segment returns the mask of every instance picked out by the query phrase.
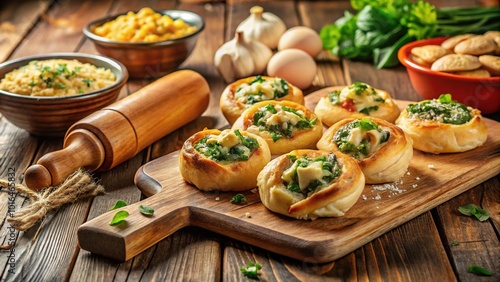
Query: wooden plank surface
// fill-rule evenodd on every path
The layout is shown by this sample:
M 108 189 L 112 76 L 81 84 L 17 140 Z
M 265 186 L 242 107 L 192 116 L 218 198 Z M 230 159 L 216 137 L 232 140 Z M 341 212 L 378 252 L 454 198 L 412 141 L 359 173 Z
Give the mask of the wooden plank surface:
M 116 281 L 162 280 L 219 281 L 232 281 L 244 279 L 238 268 L 249 261 L 257 261 L 265 267 L 260 271 L 262 280 L 296 281 L 381 280 L 420 280 L 433 274 L 432 280 L 489 281 L 499 280 L 498 270 L 493 277 L 481 277 L 468 273 L 466 269 L 469 263 L 483 265 L 491 270 L 499 269 L 500 249 L 498 245 L 499 225 L 499 175 L 398 227 L 334 262 L 321 264 L 287 258 L 224 236 L 196 228 L 184 228 L 130 261 L 121 263 L 80 251 L 76 243 L 74 230 L 82 223 L 103 213 L 120 197 L 132 202 L 141 200 L 141 196 L 132 180 L 136 169 L 147 162 L 156 159 L 180 148 L 183 140 L 204 126 L 211 128 L 225 127 L 228 123 L 218 113 L 218 99 L 225 86 L 212 64 L 211 60 L 216 49 L 233 34 L 237 24 L 246 16 L 250 7 L 258 4 L 284 18 L 287 25 L 306 25 L 318 30 L 325 24 L 331 22 L 349 8 L 349 1 L 260 1 L 234 0 L 226 1 L 196 0 L 162 1 L 158 0 L 134 1 L 103 0 L 82 2 L 74 0 L 52 1 L 24 1 L 1 1 L 0 6 L 0 61 L 34 54 L 61 51 L 76 51 L 88 53 L 97 53 L 91 43 L 84 38 L 79 27 L 94 19 L 121 11 L 134 10 L 147 6 L 163 9 L 176 8 L 194 11 L 203 16 L 207 24 L 192 55 L 181 67 L 195 70 L 203 74 L 209 82 L 212 90 L 212 102 L 202 118 L 160 140 L 131 160 L 109 172 L 96 174 L 108 190 L 107 194 L 65 207 L 49 215 L 37 235 L 38 226 L 24 232 L 15 232 L 16 275 L 9 275 L 9 251 L 0 251 L 0 278 L 8 281 L 27 280 Z M 396 99 L 419 100 L 401 68 L 379 71 L 367 64 L 341 60 L 324 52 L 317 57 L 318 73 L 313 86 L 304 92 L 308 94 L 325 86 L 344 85 L 352 81 L 361 80 L 390 90 Z M 62 141 L 34 137 L 17 128 L 0 116 L 0 177 L 5 178 L 10 168 L 16 168 L 16 179 L 21 183 L 24 170 L 45 153 L 60 148 Z M 472 201 L 492 211 L 491 219 L 481 224 L 459 215 L 456 211 L 457 205 Z M 453 0 L 449 1 L 433 0 L 437 6 L 468 6 L 494 1 Z M 131 80 L 121 92 L 122 97 L 153 81 L 146 78 L 142 80 Z M 0 214 L 8 214 L 8 192 L 3 186 L 0 190 Z M 5 244 L 10 236 L 9 225 L 5 219 L 0 222 L 0 245 Z M 457 248 L 448 245 L 455 238 L 458 233 L 465 241 Z M 15 200 L 16 207 L 21 207 L 27 201 L 18 195 Z M 52 261 L 45 267 L 44 261 Z
M 274 214 L 263 207 L 255 193 L 247 192 L 248 204 L 239 206 L 228 202 L 235 193 L 210 192 L 203 193 L 183 181 L 178 170 L 178 153 L 172 153 L 148 163 L 139 170 L 136 179 L 136 184 L 146 195 L 156 187 L 159 192 L 148 199 L 124 208 L 131 214 L 126 227 L 122 228 L 113 227 L 108 225 L 116 211 L 109 212 L 83 225 L 79 230 L 80 247 L 95 253 L 121 260 L 129 260 L 139 248 L 144 249 L 183 227 L 192 225 L 199 226 L 280 254 L 310 262 L 325 263 L 339 258 L 359 248 L 377 237 L 496 175 L 500 172 L 500 123 L 490 120 L 486 120 L 488 128 L 488 140 L 483 146 L 464 153 L 435 155 L 415 151 L 408 173 L 391 189 L 384 189 L 379 185 L 367 185 L 361 197 L 344 217 L 306 221 L 295 220 Z M 328 94 L 329 87 L 306 96 L 306 105 L 312 110 L 319 98 Z M 140 203 L 155 208 L 155 218 L 146 218 L 135 211 Z M 94 241 L 110 241 L 106 244 L 96 245 Z M 117 244 L 111 243 L 113 239 L 124 241 Z M 246 213 L 252 214 L 251 219 L 245 217 Z M 163 225 L 169 222 L 174 223 L 168 227 Z M 406 103 L 398 103 L 402 109 Z

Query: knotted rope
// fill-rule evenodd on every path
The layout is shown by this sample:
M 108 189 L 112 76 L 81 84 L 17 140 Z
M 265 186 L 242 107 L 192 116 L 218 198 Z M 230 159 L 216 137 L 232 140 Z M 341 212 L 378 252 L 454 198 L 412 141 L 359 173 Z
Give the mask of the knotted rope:
M 74 202 L 76 200 L 104 193 L 104 188 L 95 181 L 88 172 L 81 169 L 71 175 L 60 185 L 53 187 L 48 187 L 38 192 L 32 190 L 25 186 L 20 184 L 16 185 L 16 190 L 31 201 L 29 204 L 14 212 L 12 216 L 8 217 L 8 221 L 12 226 L 18 230 L 23 231 L 28 229 L 44 218 L 49 212 L 66 204 Z M 0 186 L 7 187 L 10 183 L 4 180 L 0 180 Z

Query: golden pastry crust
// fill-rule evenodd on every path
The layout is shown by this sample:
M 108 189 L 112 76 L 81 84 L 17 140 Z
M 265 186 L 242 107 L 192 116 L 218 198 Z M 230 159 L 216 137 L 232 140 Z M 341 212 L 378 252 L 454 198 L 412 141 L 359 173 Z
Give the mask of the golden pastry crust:
M 220 190 L 221 191 L 242 191 L 251 189 L 256 187 L 257 179 L 257 175 L 270 160 L 271 156 L 267 143 L 260 137 L 247 132 L 239 132 L 244 136 L 255 137 L 260 147 L 254 150 L 246 161 L 223 162 L 217 162 L 205 156 L 195 149 L 195 144 L 204 137 L 210 135 L 220 135 L 222 131 L 215 129 L 206 129 L 196 133 L 185 141 L 179 155 L 179 168 L 182 176 L 185 181 L 192 184 L 201 190 L 206 191 Z
M 476 56 L 469 55 L 465 54 L 449 54 L 440 58 L 433 63 L 430 70 L 437 71 L 446 72 L 467 71 L 474 70 L 480 68 L 481 64 Z
M 340 104 L 336 105 L 332 104 L 329 99 L 328 94 L 320 98 L 313 112 L 320 118 L 324 125 L 328 127 L 345 118 L 361 118 L 366 116 L 370 116 L 382 119 L 394 123 L 400 113 L 400 110 L 393 100 L 388 92 L 386 91 L 374 88 L 377 94 L 383 98 L 384 102 L 378 105 L 378 109 L 374 111 L 370 111 L 369 115 L 359 112 L 350 110 L 341 106 Z M 341 91 L 347 86 L 338 86 L 332 87 L 330 92 Z
M 230 84 L 226 87 L 221 95 L 220 102 L 220 109 L 231 126 L 236 120 L 243 112 L 246 109 L 251 105 L 243 103 L 237 99 L 236 94 L 237 89 L 243 84 L 247 84 L 253 81 L 258 76 L 252 76 L 250 77 L 244 78 L 236 81 Z M 295 102 L 300 104 L 304 104 L 304 96 L 302 90 L 288 82 L 288 94 L 280 98 L 275 99 L 279 101 L 283 100 L 287 100 Z M 264 80 L 275 79 L 275 77 L 261 76 Z
M 261 200 L 264 205 L 271 211 L 287 216 L 299 219 L 309 219 L 313 220 L 319 217 L 339 217 L 344 215 L 358 200 L 365 186 L 365 180 L 364 176 L 356 162 L 351 158 L 341 153 L 316 150 L 295 150 L 287 154 L 279 156 L 271 161 L 258 175 L 258 187 Z M 330 154 L 334 154 L 341 170 L 341 174 L 326 186 L 306 195 L 302 193 L 292 192 L 287 188 L 286 183 L 282 178 L 283 172 L 293 165 L 293 161 L 287 156 L 292 155 L 298 158 L 305 155 L 311 158 L 327 156 Z
M 458 54 L 481 55 L 494 53 L 497 47 L 497 45 L 494 39 L 483 35 L 478 35 L 469 38 L 458 43 L 454 48 L 454 52 Z
M 435 154 L 446 153 L 454 153 L 468 151 L 483 145 L 487 139 L 487 128 L 483 118 L 478 109 L 473 109 L 470 113 L 472 117 L 469 121 L 463 124 L 453 124 L 440 122 L 432 119 L 420 119 L 415 117 L 411 117 L 405 108 L 395 123 L 401 128 L 410 136 L 413 141 L 413 147 L 418 150 Z M 420 103 L 426 102 L 422 100 Z
M 472 37 L 477 36 L 474 34 L 461 34 L 463 35 L 459 35 L 451 37 L 443 41 L 441 44 L 442 47 L 448 50 L 453 51 L 453 50 L 458 43 Z
M 311 110 L 300 104 L 289 101 L 282 101 L 270 100 L 256 103 L 243 112 L 243 114 L 237 119 L 232 128 L 250 132 L 260 136 L 266 141 L 270 149 L 272 155 L 280 155 L 296 149 L 316 149 L 316 144 L 323 134 L 323 125 L 316 115 Z M 311 123 L 311 128 L 293 129 L 292 135 L 288 137 L 283 135 L 280 139 L 274 141 L 271 134 L 268 130 L 259 130 L 259 127 L 254 125 L 254 114 L 267 105 L 272 105 L 277 108 L 280 107 L 288 107 L 302 112 L 304 117 Z M 278 111 L 277 115 L 279 115 L 275 120 L 279 120 L 280 128 L 283 128 L 285 117 L 281 115 L 285 111 Z
M 500 56 L 488 55 L 481 55 L 483 56 L 479 56 L 479 60 L 483 67 L 485 69 L 490 73 L 493 75 L 500 75 Z
M 368 156 L 358 159 L 354 158 L 358 163 L 365 176 L 366 183 L 370 184 L 374 184 L 397 181 L 405 174 L 410 164 L 413 154 L 412 140 L 404 131 L 395 125 L 384 120 L 371 117 L 370 120 L 377 124 L 381 129 L 389 132 L 389 137 L 387 141 L 379 144 L 374 136 L 369 132 L 364 134 L 370 139 L 370 143 L 373 148 Z M 339 121 L 328 129 L 317 144 L 318 149 L 332 151 L 340 151 L 337 142 L 334 141 L 335 134 L 344 126 L 358 119 L 354 118 L 350 118 Z
M 427 64 L 431 64 L 438 59 L 443 56 L 450 53 L 451 52 L 447 49 L 439 45 L 426 45 L 424 46 L 416 47 L 411 49 L 411 55 L 413 55 L 413 59 L 417 61 L 423 61 L 427 66 Z

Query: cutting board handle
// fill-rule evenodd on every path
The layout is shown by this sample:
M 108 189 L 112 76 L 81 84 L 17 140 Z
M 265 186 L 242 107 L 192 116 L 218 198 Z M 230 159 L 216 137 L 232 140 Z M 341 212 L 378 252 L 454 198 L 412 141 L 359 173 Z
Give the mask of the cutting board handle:
M 91 220 L 85 223 L 78 228 L 77 234 L 80 247 L 85 250 L 120 261 L 126 261 L 150 247 L 180 229 L 189 225 L 190 212 L 188 207 L 182 200 L 168 201 L 166 202 L 164 198 L 156 197 L 150 197 L 139 202 L 117 209 L 110 211 Z M 123 210 L 127 211 L 129 215 L 124 222 L 117 225 L 111 226 L 110 223 L 117 212 Z M 150 207 L 154 209 L 154 214 L 150 216 L 144 215 L 140 212 L 139 207 L 141 205 Z M 172 196 L 175 200 L 175 191 Z

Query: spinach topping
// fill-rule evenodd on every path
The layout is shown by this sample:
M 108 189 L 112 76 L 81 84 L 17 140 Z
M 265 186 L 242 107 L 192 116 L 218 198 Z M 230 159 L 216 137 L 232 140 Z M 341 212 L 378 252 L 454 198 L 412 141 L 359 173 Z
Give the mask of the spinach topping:
M 365 133 L 369 131 L 374 130 L 380 133 L 381 135 L 379 142 L 381 144 L 387 142 L 390 136 L 390 132 L 381 128 L 374 122 L 368 117 L 366 117 L 360 120 L 355 120 L 341 127 L 334 135 L 333 141 L 336 143 L 340 151 L 353 157 L 359 160 L 369 156 L 372 149 L 370 140 L 370 136 L 365 134 Z M 355 129 L 355 128 L 359 128 L 362 132 L 363 136 L 362 140 L 357 144 L 352 143 L 350 140 L 351 131 Z
M 239 138 L 239 143 L 229 148 L 225 147 L 218 142 L 210 142 L 208 141 L 214 137 L 212 135 L 204 137 L 194 144 L 194 148 L 200 153 L 214 161 L 219 162 L 227 162 L 244 161 L 248 160 L 252 152 L 256 150 L 259 146 L 258 142 L 255 138 L 248 136 L 243 136 L 238 130 L 234 130 L 234 134 Z
M 434 99 L 415 104 L 411 104 L 407 106 L 406 110 L 408 113 L 410 118 L 415 118 L 423 120 L 433 120 L 442 123 L 460 125 L 468 122 L 473 118 L 467 106 L 452 100 L 451 94 L 442 94 L 438 99 Z
M 289 169 L 283 172 L 291 174 L 282 177 L 285 185 L 290 192 L 301 193 L 305 196 L 310 193 L 315 191 L 319 188 L 323 187 L 331 183 L 336 178 L 340 176 L 341 170 L 338 164 L 336 157 L 333 153 L 329 153 L 328 155 L 315 158 L 311 158 L 306 155 L 299 158 L 297 156 L 289 155 L 287 156 L 289 160 L 293 162 Z M 298 167 L 307 167 L 316 162 L 321 162 L 322 178 L 311 180 L 306 188 L 301 191 L 299 184 L 299 175 L 297 171 Z
M 306 129 L 311 128 L 317 123 L 317 118 L 310 120 L 295 109 L 287 106 L 281 106 L 281 110 L 287 112 L 291 113 L 299 118 L 298 122 L 294 124 L 290 120 L 275 124 L 267 125 L 267 120 L 271 115 L 279 113 L 277 108 L 272 104 L 268 104 L 257 111 L 253 116 L 253 124 L 259 128 L 259 131 L 268 131 L 270 134 L 274 142 L 275 142 L 284 137 L 288 138 L 292 137 L 294 129 L 302 130 Z
M 287 81 L 283 79 L 279 78 L 274 78 L 266 80 L 261 75 L 257 75 L 248 85 L 252 85 L 257 83 L 260 84 L 267 84 L 272 88 L 273 92 L 273 100 L 286 96 L 289 92 L 289 86 Z M 257 90 L 257 92 L 244 93 L 240 94 L 240 91 L 245 91 L 244 86 L 239 86 L 236 91 L 237 95 L 246 96 L 246 105 L 251 105 L 261 101 L 266 100 L 263 90 Z

